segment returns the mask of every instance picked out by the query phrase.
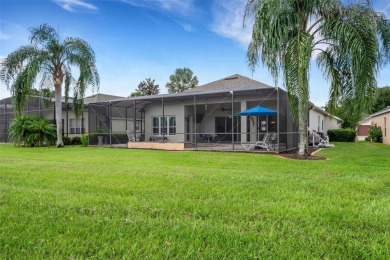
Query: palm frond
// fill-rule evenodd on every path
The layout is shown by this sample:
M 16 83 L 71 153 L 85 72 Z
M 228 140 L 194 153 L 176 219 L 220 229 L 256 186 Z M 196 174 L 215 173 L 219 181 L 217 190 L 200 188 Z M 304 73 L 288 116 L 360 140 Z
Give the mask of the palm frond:
M 46 24 L 40 25 L 41 26 L 31 28 L 30 31 L 31 35 L 30 36 L 30 41 L 32 44 L 45 45 L 46 45 L 51 42 L 58 42 L 59 40 L 59 36 L 55 29 L 49 25 L 45 23 Z

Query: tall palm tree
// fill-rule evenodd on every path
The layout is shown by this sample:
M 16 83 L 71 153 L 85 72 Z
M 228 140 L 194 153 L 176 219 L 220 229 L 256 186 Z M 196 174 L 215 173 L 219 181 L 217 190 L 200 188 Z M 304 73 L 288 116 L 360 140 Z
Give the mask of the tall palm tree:
M 176 69 L 174 74 L 170 76 L 170 81 L 166 85 L 167 88 L 169 93 L 176 93 L 185 91 L 193 88 L 198 85 L 198 81 L 197 76 L 194 76 L 192 70 L 188 68 L 179 68 L 177 69 Z
M 289 100 L 295 120 L 298 121 L 300 135 L 299 154 L 307 156 L 307 124 L 309 93 L 309 71 L 312 57 L 316 56 L 317 64 L 322 70 L 326 79 L 330 81 L 330 96 L 329 105 L 334 108 L 341 97 L 350 99 L 355 101 L 360 109 L 367 110 L 371 107 L 376 88 L 376 77 L 380 68 L 390 61 L 390 23 L 383 14 L 375 12 L 370 1 L 359 0 L 349 5 L 340 0 L 248 0 L 245 11 L 244 24 L 248 19 L 253 19 L 254 23 L 251 42 L 248 48 L 247 57 L 249 66 L 253 71 L 260 61 L 268 67 L 271 74 L 276 81 L 281 74 L 289 96 Z
M 57 133 L 57 139 L 56 143 L 57 147 L 63 147 L 62 132 L 62 88 L 64 84 L 65 102 L 68 100 L 70 88 L 73 87 L 73 109 L 77 117 L 81 114 L 83 107 L 83 100 L 86 88 L 90 86 L 98 88 L 99 84 L 99 77 L 95 62 L 95 55 L 90 45 L 85 41 L 81 39 L 68 37 L 61 41 L 56 30 L 47 24 L 42 25 L 31 29 L 30 41 L 31 45 L 23 46 L 8 55 L 1 64 L 0 75 L 1 80 L 7 84 L 14 98 L 15 109 L 20 112 L 25 104 L 28 95 L 33 88 L 38 77 L 41 79 L 39 83 L 41 88 L 48 85 L 54 86 L 55 96 L 55 109 Z M 79 74 L 77 81 L 72 76 L 71 67 L 77 67 Z

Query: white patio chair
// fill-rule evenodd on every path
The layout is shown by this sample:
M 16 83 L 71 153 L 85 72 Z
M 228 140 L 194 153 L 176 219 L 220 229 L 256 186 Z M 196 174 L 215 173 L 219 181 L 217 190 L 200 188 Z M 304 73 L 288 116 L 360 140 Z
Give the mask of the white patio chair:
M 256 147 L 264 148 L 268 143 L 269 145 L 270 134 L 268 133 L 266 133 L 261 141 L 257 141 L 256 143 L 252 144 L 244 144 L 243 142 L 242 146 L 243 146 L 245 150 L 250 150 L 255 148 Z
M 134 142 L 138 141 L 137 142 L 141 141 L 140 138 L 139 134 L 135 134 L 135 135 L 131 132 L 129 131 L 131 130 L 127 130 L 126 133 L 128 137 L 129 142 Z

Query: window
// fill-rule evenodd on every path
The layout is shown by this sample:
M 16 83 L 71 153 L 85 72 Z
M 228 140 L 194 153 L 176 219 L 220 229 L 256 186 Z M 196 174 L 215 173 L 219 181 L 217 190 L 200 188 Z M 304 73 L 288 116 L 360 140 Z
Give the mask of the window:
M 232 134 L 233 132 L 233 137 L 235 141 L 239 140 L 240 137 L 241 139 L 241 134 L 237 134 L 241 132 L 241 121 L 239 117 L 234 115 L 233 119 L 233 123 L 231 116 L 222 116 L 220 117 L 215 117 L 215 133 L 218 137 L 220 142 L 230 142 L 232 139 Z
M 153 134 L 159 135 L 164 134 L 171 135 L 175 135 L 176 133 L 176 117 L 174 116 L 167 116 L 163 117 L 153 117 L 152 120 L 153 125 L 152 126 L 153 130 Z
M 319 115 L 318 118 L 318 123 L 317 132 L 320 132 L 320 122 L 321 120 Z
M 324 120 L 322 120 L 322 132 L 324 129 Z
M 84 133 L 83 123 L 82 120 L 84 120 L 80 118 L 78 119 L 69 119 L 69 124 L 70 134 L 80 134 Z
M 385 121 L 387 121 L 385 116 L 384 121 L 384 137 L 388 136 L 387 135 L 387 122 Z

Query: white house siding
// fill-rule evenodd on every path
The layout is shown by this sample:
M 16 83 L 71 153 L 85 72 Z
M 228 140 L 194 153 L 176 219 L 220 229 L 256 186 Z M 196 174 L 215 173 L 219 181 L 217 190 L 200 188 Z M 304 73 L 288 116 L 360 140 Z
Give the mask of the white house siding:
M 338 120 L 334 118 L 327 115 L 325 115 L 324 124 L 324 131 L 322 131 L 326 134 L 328 130 L 334 129 L 338 129 L 341 128 L 341 122 Z
M 112 118 L 112 122 L 111 120 L 112 126 L 112 132 L 115 133 L 123 133 L 126 128 L 126 119 L 124 118 Z M 132 133 L 134 131 L 134 127 L 133 120 L 128 120 L 127 125 L 128 123 L 128 131 L 129 129 Z
M 324 127 L 325 122 L 325 118 L 324 114 L 312 109 L 309 110 L 309 114 L 308 131 L 311 132 L 315 131 L 318 132 L 326 132 L 324 131 L 325 125 Z
M 184 105 L 179 103 L 173 104 L 164 104 L 164 116 L 176 116 L 176 135 L 165 135 L 168 139 L 169 142 L 184 142 L 184 128 L 185 124 L 184 119 L 185 114 Z M 153 136 L 153 132 L 152 123 L 153 117 L 158 117 L 163 115 L 162 105 L 152 105 L 145 110 L 145 132 L 146 130 L 145 140 L 148 141 Z

